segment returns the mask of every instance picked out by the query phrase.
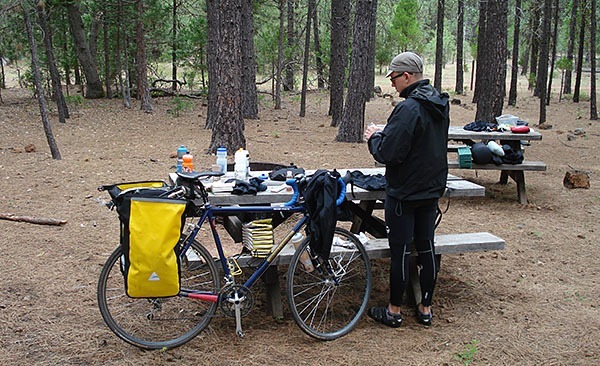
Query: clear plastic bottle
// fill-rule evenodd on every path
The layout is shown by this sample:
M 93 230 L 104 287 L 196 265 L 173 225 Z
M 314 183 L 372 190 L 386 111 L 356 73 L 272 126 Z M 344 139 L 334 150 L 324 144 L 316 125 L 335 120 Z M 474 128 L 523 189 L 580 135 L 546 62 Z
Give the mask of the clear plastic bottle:
M 244 180 L 247 178 L 249 171 L 249 154 L 247 150 L 240 148 L 235 154 L 234 158 L 235 165 L 234 163 L 235 178 L 240 180 Z
M 216 165 L 220 166 L 223 173 L 227 173 L 227 149 L 224 147 L 219 147 L 220 148 L 217 148 L 216 156 L 217 154 Z
M 300 256 L 300 262 L 302 266 L 306 272 L 311 272 L 315 269 L 310 258 L 309 253 L 305 250 Z M 299 232 L 292 237 L 291 241 L 295 248 L 298 249 L 298 248 L 303 241 L 305 237 Z

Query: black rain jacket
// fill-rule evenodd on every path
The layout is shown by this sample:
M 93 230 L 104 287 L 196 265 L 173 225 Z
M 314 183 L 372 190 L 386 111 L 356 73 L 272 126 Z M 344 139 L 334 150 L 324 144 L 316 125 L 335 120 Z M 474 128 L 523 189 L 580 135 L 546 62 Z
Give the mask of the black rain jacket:
M 386 165 L 386 194 L 400 200 L 408 201 L 438 198 L 442 196 L 445 191 L 448 171 L 447 156 L 447 142 L 449 123 L 449 97 L 447 93 L 440 93 L 429 84 L 429 80 L 425 79 L 416 82 L 404 89 L 400 95 L 407 99 L 397 104 L 390 116 L 383 131 L 374 133 L 368 141 L 369 151 L 378 162 Z

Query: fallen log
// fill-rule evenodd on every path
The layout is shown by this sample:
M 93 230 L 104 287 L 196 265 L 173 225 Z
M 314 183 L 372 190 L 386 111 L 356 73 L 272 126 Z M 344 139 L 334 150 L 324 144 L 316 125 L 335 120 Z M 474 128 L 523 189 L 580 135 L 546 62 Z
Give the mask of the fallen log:
M 49 218 L 45 218 L 26 216 L 20 216 L 7 213 L 0 213 L 0 219 L 8 220 L 13 221 L 24 222 L 43 225 L 50 225 L 61 226 L 67 223 L 67 221 Z

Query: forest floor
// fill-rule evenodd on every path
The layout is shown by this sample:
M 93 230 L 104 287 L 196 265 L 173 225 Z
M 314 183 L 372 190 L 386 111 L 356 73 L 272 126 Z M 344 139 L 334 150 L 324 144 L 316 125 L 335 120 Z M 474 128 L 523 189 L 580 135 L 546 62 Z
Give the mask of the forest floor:
M 421 327 L 406 308 L 406 324 L 398 329 L 385 328 L 365 316 L 354 331 L 337 341 L 321 342 L 309 338 L 295 324 L 287 308 L 282 321 L 275 321 L 259 307 L 243 320 L 246 338 L 235 337 L 235 320 L 222 316 L 215 318 L 208 329 L 192 341 L 174 350 L 146 352 L 120 341 L 104 324 L 97 307 L 96 288 L 99 272 L 108 255 L 118 245 L 119 227 L 117 215 L 101 205 L 109 196 L 96 190 L 100 184 L 165 178 L 175 167 L 174 151 L 182 143 L 194 153 L 197 169 L 208 168 L 216 159 L 204 153 L 210 142 L 210 131 L 203 129 L 207 108 L 195 100 L 175 118 L 173 98 L 154 99 L 154 113 L 145 115 L 138 107 L 126 111 L 119 100 L 94 100 L 71 106 L 72 117 L 62 125 L 52 113 L 52 128 L 63 160 L 51 159 L 36 103 L 29 91 L 13 88 L 3 90 L 0 106 L 0 213 L 67 220 L 64 226 L 52 226 L 0 220 L 0 363 L 8 365 L 150 365 L 172 363 L 218 365 L 349 365 L 407 364 L 412 365 L 530 365 L 591 365 L 600 363 L 600 292 L 599 239 L 600 205 L 599 162 L 600 124 L 589 120 L 589 102 L 552 101 L 546 116 L 553 129 L 540 131 L 544 138 L 524 148 L 527 160 L 543 160 L 549 168 L 544 172 L 526 172 L 528 205 L 518 204 L 514 182 L 498 185 L 499 171 L 450 171 L 487 188 L 485 198 L 452 199 L 437 232 L 444 233 L 488 231 L 506 240 L 505 251 L 444 256 L 433 304 L 435 315 L 432 328 Z M 329 126 L 327 93 L 315 92 L 309 94 L 306 117 L 298 118 L 299 96 L 285 96 L 282 110 L 273 110 L 271 100 L 261 95 L 260 120 L 246 120 L 245 136 L 252 161 L 299 164 L 303 168 L 373 167 L 366 145 L 333 142 L 338 129 Z M 505 111 L 536 125 L 539 102 L 521 85 L 517 108 L 505 107 Z M 387 260 L 374 261 L 375 281 L 370 306 L 387 302 Z M 452 124 L 462 126 L 474 120 L 475 110 L 469 91 L 451 110 Z M 378 97 L 367 104 L 366 123 L 383 123 L 392 109 L 391 99 Z M 572 168 L 589 172 L 591 183 L 590 189 L 568 189 L 563 186 L 563 175 Z M 388 81 L 378 79 L 385 92 L 393 93 Z

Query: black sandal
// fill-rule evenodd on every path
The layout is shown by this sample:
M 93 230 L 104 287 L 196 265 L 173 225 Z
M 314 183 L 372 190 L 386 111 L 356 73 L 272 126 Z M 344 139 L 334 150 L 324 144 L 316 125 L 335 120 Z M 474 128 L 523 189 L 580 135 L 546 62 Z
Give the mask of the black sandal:
M 429 314 L 424 314 L 420 312 L 418 305 L 416 309 L 418 322 L 426 326 L 430 326 L 432 325 L 432 321 L 433 313 L 431 310 Z
M 368 312 L 369 316 L 376 321 L 385 325 L 393 328 L 397 328 L 401 326 L 403 320 L 401 314 L 393 314 L 388 312 L 387 306 L 380 307 L 371 307 Z

